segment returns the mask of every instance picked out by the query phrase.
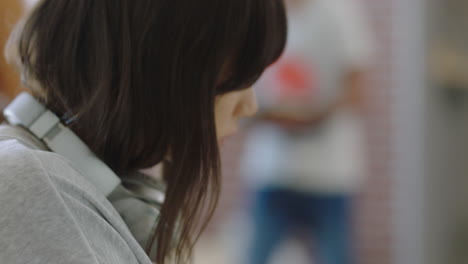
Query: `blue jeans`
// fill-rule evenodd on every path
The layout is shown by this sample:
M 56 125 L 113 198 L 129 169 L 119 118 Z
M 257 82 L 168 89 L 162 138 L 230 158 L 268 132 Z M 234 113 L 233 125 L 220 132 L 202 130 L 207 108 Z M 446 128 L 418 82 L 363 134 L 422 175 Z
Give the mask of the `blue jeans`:
M 249 264 L 266 264 L 276 247 L 292 232 L 304 230 L 310 240 L 314 239 L 314 251 L 318 264 L 352 264 L 350 245 L 350 197 L 348 196 L 301 193 L 278 187 L 273 188 L 269 187 L 258 191 L 255 196 L 254 213 L 254 234 L 249 256 Z

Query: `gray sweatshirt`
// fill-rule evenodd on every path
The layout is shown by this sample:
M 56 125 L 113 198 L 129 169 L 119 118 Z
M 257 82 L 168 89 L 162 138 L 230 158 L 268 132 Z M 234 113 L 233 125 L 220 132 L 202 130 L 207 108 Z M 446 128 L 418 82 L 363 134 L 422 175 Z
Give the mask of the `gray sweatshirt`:
M 38 150 L 32 146 L 39 144 L 23 130 L 12 128 L 21 135 L 20 140 L 4 135 L 1 131 L 10 127 L 0 126 L 0 264 L 53 264 L 57 263 L 84 264 L 151 264 L 151 261 L 135 239 L 118 213 L 107 199 L 86 179 L 70 166 L 70 162 L 60 155 L 50 152 Z

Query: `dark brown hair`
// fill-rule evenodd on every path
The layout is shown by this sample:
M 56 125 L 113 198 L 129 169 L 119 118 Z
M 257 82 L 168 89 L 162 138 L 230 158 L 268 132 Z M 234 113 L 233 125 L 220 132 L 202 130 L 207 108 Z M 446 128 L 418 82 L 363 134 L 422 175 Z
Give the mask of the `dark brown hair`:
M 18 26 L 11 38 L 7 52 L 18 67 L 26 86 L 73 129 L 103 161 L 119 174 L 153 166 L 169 156 L 171 160 L 166 167 L 164 177 L 167 183 L 167 193 L 153 242 L 157 243 L 156 263 L 163 264 L 173 245 L 171 241 L 175 235 L 175 255 L 179 263 L 191 255 L 194 241 L 201 231 L 197 222 L 206 223 L 202 215 L 211 215 L 215 207 L 220 187 L 220 164 L 214 118 L 214 102 L 217 95 L 248 87 L 256 81 L 265 69 L 279 57 L 285 45 L 286 33 L 286 18 L 282 0 L 42 0 Z M 229 71 L 221 76 L 227 63 Z

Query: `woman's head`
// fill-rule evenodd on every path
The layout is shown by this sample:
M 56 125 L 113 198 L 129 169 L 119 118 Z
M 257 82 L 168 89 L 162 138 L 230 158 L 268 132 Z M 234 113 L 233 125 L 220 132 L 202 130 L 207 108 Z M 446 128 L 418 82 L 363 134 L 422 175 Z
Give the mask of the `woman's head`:
M 170 162 L 165 171 L 168 188 L 156 237 L 158 248 L 157 262 L 161 264 L 169 250 L 176 220 L 180 216 L 180 236 L 177 240 L 178 256 L 185 249 L 190 249 L 196 220 L 205 210 L 210 214 L 213 210 L 219 188 L 219 159 L 217 139 L 230 131 L 236 118 L 253 113 L 256 107 L 249 87 L 256 81 L 266 67 L 279 57 L 285 45 L 286 33 L 286 20 L 282 0 L 41 0 L 13 33 L 7 50 L 11 61 L 16 63 L 26 86 L 52 110 L 62 117 L 102 160 L 118 173 L 149 167 L 160 162 L 170 154 Z M 226 115 L 226 109 L 233 96 L 237 102 Z M 230 127 L 217 130 L 216 123 Z M 226 121 L 227 114 L 231 121 Z

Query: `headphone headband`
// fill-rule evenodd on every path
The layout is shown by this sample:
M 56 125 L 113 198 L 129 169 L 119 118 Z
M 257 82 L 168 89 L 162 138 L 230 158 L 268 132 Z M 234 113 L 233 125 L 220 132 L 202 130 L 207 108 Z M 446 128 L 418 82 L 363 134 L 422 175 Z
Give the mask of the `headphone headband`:
M 74 168 L 78 171 L 99 190 L 106 196 L 110 195 L 121 183 L 120 178 L 103 162 L 95 156 L 95 155 L 79 137 L 71 130 L 60 122 L 60 119 L 32 96 L 24 92 L 17 97 L 4 109 L 3 114 L 10 124 L 24 127 L 45 143 L 50 150 L 63 156 L 70 160 Z

